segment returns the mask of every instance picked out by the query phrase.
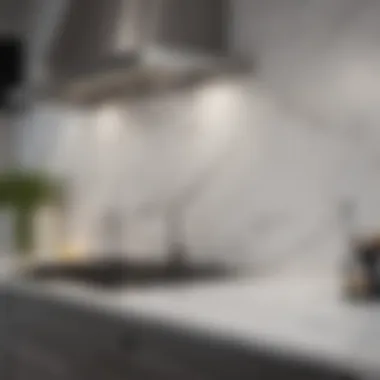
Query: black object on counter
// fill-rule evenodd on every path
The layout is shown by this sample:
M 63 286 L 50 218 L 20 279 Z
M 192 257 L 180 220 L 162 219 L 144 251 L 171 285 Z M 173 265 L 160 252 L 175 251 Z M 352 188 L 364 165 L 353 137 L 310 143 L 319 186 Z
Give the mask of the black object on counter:
M 349 262 L 344 275 L 345 275 L 346 293 L 351 298 L 373 299 L 380 297 L 380 242 L 374 239 L 372 240 L 362 241 L 354 246 L 350 255 Z
M 143 263 L 130 262 L 119 259 L 110 259 L 108 260 L 92 260 L 86 263 L 52 264 L 41 265 L 31 270 L 26 275 L 38 280 L 60 280 L 80 282 L 102 287 L 137 286 L 141 286 L 182 282 L 189 282 L 199 280 L 210 280 L 224 277 L 228 275 L 228 270 L 224 267 L 216 264 L 204 265 L 206 264 L 198 265 L 194 264 L 174 265 L 170 262 L 167 264 L 145 262 Z

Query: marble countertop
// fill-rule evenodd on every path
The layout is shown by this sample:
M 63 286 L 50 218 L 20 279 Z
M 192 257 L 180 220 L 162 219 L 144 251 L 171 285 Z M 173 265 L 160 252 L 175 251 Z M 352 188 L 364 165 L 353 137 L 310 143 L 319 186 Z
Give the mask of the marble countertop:
M 123 315 L 136 314 L 146 318 L 165 322 L 174 327 L 180 327 L 236 340 L 245 344 L 263 344 L 304 357 L 316 358 L 336 364 L 368 370 L 380 371 L 380 305 L 350 304 L 343 300 L 340 293 L 339 278 L 332 276 L 303 276 L 299 275 L 293 276 L 280 276 L 271 278 L 231 280 L 218 283 L 212 283 L 138 289 L 127 289 L 108 291 L 100 291 L 93 288 L 58 282 L 43 284 L 15 281 L 13 285 L 21 291 L 62 299 L 68 302 L 85 303 Z

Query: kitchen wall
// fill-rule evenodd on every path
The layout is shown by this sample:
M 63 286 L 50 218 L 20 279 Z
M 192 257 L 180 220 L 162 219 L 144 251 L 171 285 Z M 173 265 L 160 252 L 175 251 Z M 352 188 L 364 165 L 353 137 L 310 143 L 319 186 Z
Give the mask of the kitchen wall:
M 267 84 L 282 101 L 287 101 L 287 105 L 296 108 L 298 112 L 308 113 L 333 123 L 354 118 L 356 122 L 362 122 L 363 116 L 368 120 L 368 112 L 376 109 L 379 96 L 378 75 L 379 59 L 378 38 L 380 27 L 377 21 L 380 11 L 380 3 L 372 0 L 357 1 L 353 0 L 308 0 L 268 0 L 239 0 L 234 2 L 235 18 L 233 40 L 237 50 L 246 53 L 251 53 L 257 63 L 257 69 Z
M 139 258 L 148 256 L 163 259 L 165 252 L 165 212 L 174 202 L 179 205 L 185 230 L 185 238 L 194 260 L 216 259 L 234 263 L 271 264 L 281 256 L 280 268 L 293 256 L 326 249 L 326 245 L 335 247 L 340 242 L 332 239 L 330 229 L 339 230 L 335 200 L 331 190 L 342 153 L 341 144 L 307 123 L 294 117 L 278 107 L 253 78 L 232 78 L 212 83 L 188 93 L 129 103 L 111 103 L 94 110 L 65 109 L 61 106 L 44 104 L 36 108 L 33 116 L 29 116 L 23 137 L 22 152 L 24 163 L 60 173 L 68 179 L 71 195 L 68 212 L 68 232 L 70 243 L 96 251 L 120 247 Z M 104 225 L 110 214 L 117 215 L 121 236 Z
M 357 206 L 356 229 L 367 232 L 379 226 L 377 164 L 378 119 L 377 52 L 370 37 L 376 33 L 375 13 L 377 2 L 363 1 L 360 9 L 357 1 L 234 0 L 235 27 L 231 38 L 236 49 L 252 56 L 257 64 L 257 71 L 249 77 L 228 78 L 189 92 L 145 100 L 107 104 L 92 110 L 67 108 L 52 104 L 39 104 L 26 120 L 20 144 L 20 154 L 28 165 L 42 166 L 66 176 L 71 190 L 68 223 L 68 236 L 79 245 L 98 252 L 117 245 L 140 258 L 150 254 L 162 259 L 165 252 L 165 210 L 175 201 L 181 205 L 186 241 L 195 259 L 217 259 L 240 264 L 265 265 L 275 270 L 304 265 L 327 268 L 344 252 L 347 226 L 341 220 L 340 201 L 352 198 Z M 119 232 L 109 231 L 103 224 L 111 215 L 116 216 Z
M 352 199 L 356 209 L 356 216 L 352 228 L 360 233 L 374 233 L 380 227 L 380 217 L 378 189 L 380 184 L 378 143 L 380 134 L 379 123 L 380 80 L 378 74 L 380 67 L 380 51 L 377 43 L 380 30 L 377 20 L 380 13 L 380 3 L 376 1 L 334 0 L 309 1 L 295 0 L 259 0 L 255 1 L 239 0 L 235 3 L 235 18 L 233 40 L 237 50 L 243 52 L 251 52 L 257 61 L 257 76 L 261 78 L 270 94 L 291 113 L 310 122 L 314 126 L 325 131 L 331 140 L 335 140 L 346 146 L 339 178 L 339 190 L 345 198 Z

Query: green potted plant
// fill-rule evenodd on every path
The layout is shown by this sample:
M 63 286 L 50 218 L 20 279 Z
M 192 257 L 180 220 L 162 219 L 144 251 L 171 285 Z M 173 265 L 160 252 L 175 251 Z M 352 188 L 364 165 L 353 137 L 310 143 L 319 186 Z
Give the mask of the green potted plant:
M 15 170 L 6 172 L 0 173 L 0 207 L 6 208 L 12 210 L 15 216 L 15 223 L 14 228 L 16 249 L 20 252 L 29 253 L 33 246 L 33 219 L 35 214 L 39 207 L 49 203 L 54 203 L 58 204 L 62 200 L 61 187 L 56 179 L 43 173 L 28 171 Z

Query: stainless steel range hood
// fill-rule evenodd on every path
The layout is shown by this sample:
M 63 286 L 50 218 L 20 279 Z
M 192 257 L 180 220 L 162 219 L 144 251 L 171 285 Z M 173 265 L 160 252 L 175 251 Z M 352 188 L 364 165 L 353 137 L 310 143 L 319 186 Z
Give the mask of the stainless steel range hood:
M 222 74 L 226 72 L 246 69 L 247 65 L 241 60 L 231 56 L 229 49 L 229 0 L 71 0 L 56 40 L 50 52 L 50 75 L 53 92 L 57 95 L 72 101 L 89 103 L 119 96 L 146 94 L 151 92 L 168 90 L 179 87 L 192 85 L 211 76 Z

